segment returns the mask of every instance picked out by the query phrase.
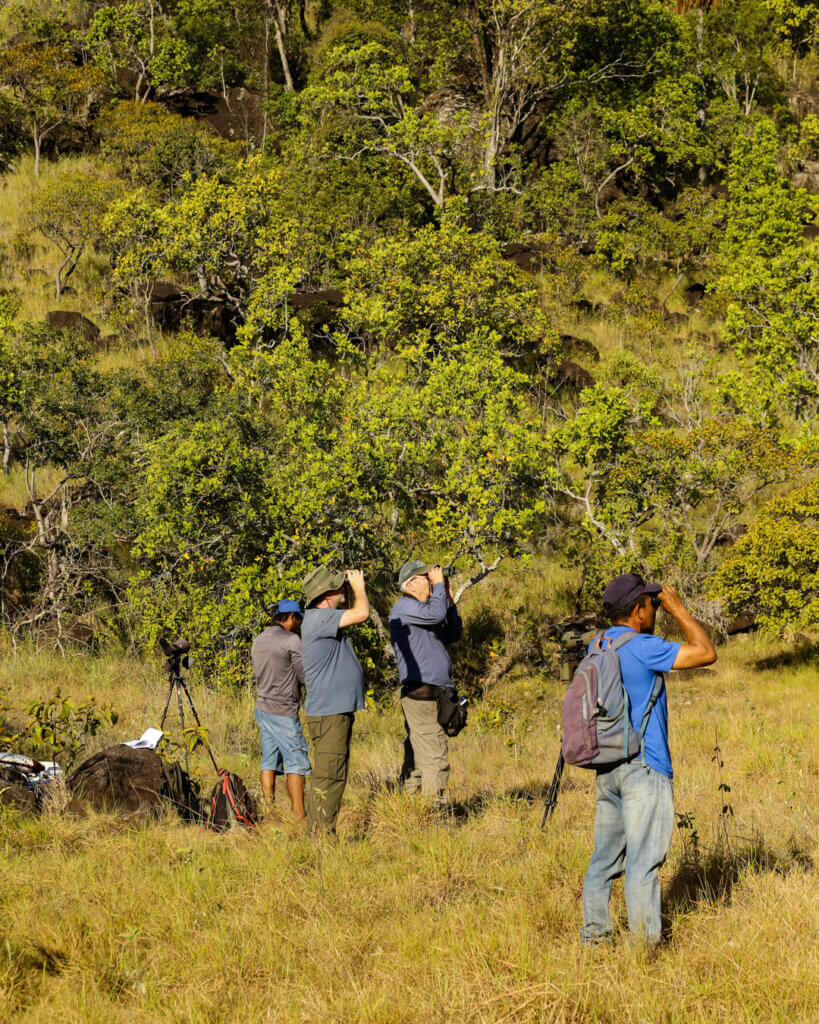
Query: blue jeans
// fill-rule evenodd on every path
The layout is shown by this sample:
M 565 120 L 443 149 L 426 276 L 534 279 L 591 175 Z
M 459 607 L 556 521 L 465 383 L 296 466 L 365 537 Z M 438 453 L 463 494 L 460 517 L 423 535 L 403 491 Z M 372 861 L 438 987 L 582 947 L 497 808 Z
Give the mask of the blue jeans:
M 260 770 L 304 776 L 311 775 L 311 768 L 306 741 L 298 717 L 280 716 L 255 708 L 254 715 L 260 731 L 262 754 Z
M 597 776 L 597 806 L 594 830 L 595 848 L 584 878 L 583 895 L 584 926 L 580 933 L 585 943 L 593 943 L 608 940 L 613 928 L 609 907 L 612 880 L 625 874 L 625 895 L 630 929 L 634 937 L 650 945 L 656 945 L 661 939 L 661 895 L 657 871 L 667 858 L 673 831 L 674 813 L 672 780 L 635 759 Z

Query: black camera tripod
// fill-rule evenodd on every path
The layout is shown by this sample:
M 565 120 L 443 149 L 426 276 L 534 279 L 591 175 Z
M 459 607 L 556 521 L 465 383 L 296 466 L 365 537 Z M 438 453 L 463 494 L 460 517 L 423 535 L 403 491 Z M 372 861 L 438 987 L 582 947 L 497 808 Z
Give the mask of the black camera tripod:
M 189 669 L 189 660 L 187 654 L 190 650 L 190 643 L 182 639 L 171 642 L 162 638 L 159 643 L 167 659 L 164 667 L 170 678 L 169 688 L 160 724 L 160 730 L 163 729 L 168 712 L 172 695 L 176 691 L 181 727 L 184 740 L 185 720 L 183 693 L 187 701 L 197 727 L 201 730 L 201 722 L 189 691 L 181 673 L 182 668 Z M 210 746 L 202 741 L 217 773 L 219 770 Z M 189 752 L 186 744 L 185 749 L 185 770 L 189 776 Z
M 558 793 L 565 763 L 562 751 L 562 748 L 557 761 L 555 770 L 550 787 L 544 799 L 544 812 L 541 824 L 541 830 L 545 827 L 547 821 L 553 812 L 557 804 Z

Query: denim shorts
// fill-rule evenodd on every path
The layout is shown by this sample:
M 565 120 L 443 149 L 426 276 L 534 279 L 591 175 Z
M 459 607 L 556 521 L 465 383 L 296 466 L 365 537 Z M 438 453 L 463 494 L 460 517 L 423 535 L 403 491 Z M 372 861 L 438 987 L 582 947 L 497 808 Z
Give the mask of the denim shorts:
M 257 709 L 253 712 L 260 731 L 262 751 L 261 770 L 304 776 L 311 776 L 311 768 L 306 741 L 298 718 L 276 715 Z

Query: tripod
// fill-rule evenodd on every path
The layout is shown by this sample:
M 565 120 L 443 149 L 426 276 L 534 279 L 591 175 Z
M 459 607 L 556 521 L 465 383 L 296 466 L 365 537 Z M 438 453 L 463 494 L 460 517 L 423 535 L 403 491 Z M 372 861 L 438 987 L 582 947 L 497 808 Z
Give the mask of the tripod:
M 557 762 L 551 785 L 544 800 L 545 808 L 540 828 L 543 829 L 547 821 L 553 812 L 556 806 L 558 793 L 564 767 L 564 757 L 561 749 Z
M 191 647 L 185 640 L 178 640 L 171 643 L 161 641 L 163 651 L 169 656 L 165 666 L 170 678 L 169 689 L 160 723 L 160 729 L 163 729 L 168 712 L 172 695 L 176 691 L 181 727 L 184 736 L 185 724 L 185 715 L 183 699 L 184 694 L 197 727 L 201 730 L 201 722 L 189 691 L 181 673 L 182 666 L 188 668 L 188 660 L 186 653 Z M 203 741 L 205 747 L 216 771 L 219 771 L 212 751 L 209 745 Z M 187 745 L 185 748 L 185 771 L 189 776 L 189 757 Z

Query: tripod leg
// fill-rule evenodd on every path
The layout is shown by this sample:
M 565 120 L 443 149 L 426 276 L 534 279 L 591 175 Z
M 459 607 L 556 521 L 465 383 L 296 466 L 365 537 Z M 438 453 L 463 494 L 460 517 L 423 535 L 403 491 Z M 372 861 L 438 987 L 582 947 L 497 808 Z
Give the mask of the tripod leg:
M 184 732 L 185 730 L 184 713 L 181 690 L 184 685 L 181 677 L 176 677 L 175 681 L 176 685 L 182 735 L 185 746 L 185 758 L 186 772 L 189 776 L 189 757 L 187 745 L 185 742 Z
M 201 730 L 201 722 L 189 691 L 184 681 L 180 679 L 180 684 L 185 694 L 197 727 Z M 211 748 L 208 743 L 203 743 L 209 755 L 214 768 L 218 772 L 218 767 Z
M 565 762 L 561 751 L 556 766 L 552 781 L 544 802 L 545 806 L 543 817 L 541 823 L 541 830 L 545 826 L 546 822 L 553 812 L 556 806 L 558 793 Z
M 173 694 L 174 686 L 173 679 L 172 677 L 170 685 L 159 727 L 162 731 L 166 719 L 172 694 Z

